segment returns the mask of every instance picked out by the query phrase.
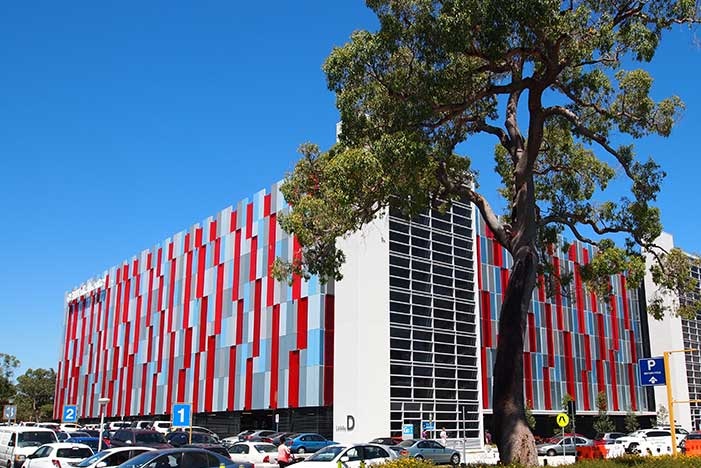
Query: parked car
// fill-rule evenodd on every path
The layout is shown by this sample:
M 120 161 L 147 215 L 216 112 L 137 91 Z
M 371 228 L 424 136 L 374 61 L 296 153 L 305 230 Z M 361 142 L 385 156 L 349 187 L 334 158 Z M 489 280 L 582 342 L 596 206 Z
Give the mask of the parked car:
M 171 445 L 167 443 L 163 435 L 159 432 L 154 430 L 132 429 L 119 429 L 110 439 L 111 447 L 120 447 L 129 445 L 134 446 L 144 446 L 158 448 L 171 448 Z
M 55 432 L 50 429 L 40 427 L 18 426 L 4 426 L 0 428 L 0 467 L 5 468 L 20 468 L 27 456 L 35 452 L 37 447 L 47 444 L 58 442 Z
M 82 444 L 60 442 L 41 445 L 33 454 L 29 455 L 22 466 L 25 468 L 66 468 L 72 463 L 76 463 L 84 459 L 93 455 L 93 451 L 89 446 Z
M 319 434 L 315 433 L 300 433 L 295 436 L 290 438 L 285 441 L 285 444 L 289 446 L 292 453 L 304 454 L 305 453 L 313 453 L 327 446 L 336 444 L 336 442 L 328 440 Z
M 214 467 L 225 468 L 240 468 L 231 459 L 208 450 L 191 448 L 173 448 L 169 449 L 157 450 L 144 453 L 126 461 L 118 466 L 121 468 L 143 468 L 147 467 L 162 468 L 187 467 L 188 468 L 210 468 Z M 253 468 L 252 464 L 243 468 Z
M 228 458 L 229 454 L 227 450 L 223 445 L 216 443 L 193 443 L 191 444 L 187 444 L 182 446 L 182 448 L 196 448 L 201 449 L 208 450 L 221 455 Z
M 438 464 L 442 464 L 449 463 L 457 466 L 460 462 L 460 453 L 456 450 L 451 449 L 444 446 L 438 442 L 433 440 L 415 439 L 407 439 L 397 445 L 401 448 L 400 455 L 404 457 L 409 457 L 413 458 L 430 460 Z
M 110 448 L 94 454 L 93 456 L 86 458 L 74 466 L 77 468 L 106 468 L 115 467 L 134 457 L 146 452 L 157 450 L 150 447 L 118 447 L 116 448 Z
M 208 435 L 218 443 L 221 442 L 218 435 L 209 429 L 205 427 L 199 426 L 193 426 L 190 428 L 172 428 L 170 432 L 185 432 L 189 433 L 191 429 L 193 433 L 203 433 Z
M 672 443 L 670 430 L 654 429 L 642 429 L 616 439 L 616 444 L 622 444 L 625 451 L 632 454 L 645 454 L 649 452 L 653 453 L 666 452 L 670 452 Z M 675 442 L 678 444 L 684 436 L 680 434 Z
M 294 437 L 299 433 L 295 432 L 279 432 L 271 436 L 271 443 L 272 443 L 277 446 L 280 445 L 282 437 L 286 438 L 285 439 Z
M 120 429 L 124 429 L 129 428 L 131 427 L 131 423 L 127 421 L 114 421 L 112 422 L 106 423 L 106 429 L 110 431 L 116 431 Z
M 85 436 L 86 437 L 81 436 L 75 437 L 71 436 L 65 441 L 68 443 L 72 443 L 88 445 L 94 453 L 98 452 L 99 438 L 95 437 Z
M 390 437 L 382 437 L 378 438 L 375 438 L 368 443 L 390 446 L 398 445 L 402 440 L 401 438 L 397 439 Z
M 171 422 L 167 421 L 155 421 L 154 420 L 152 429 L 162 433 L 165 434 L 169 432 L 171 428 Z
M 681 427 L 675 425 L 675 433 L 678 434 L 687 435 L 690 433 L 685 428 Z M 652 428 L 654 429 L 671 431 L 671 426 L 669 425 L 663 425 L 661 426 L 656 426 Z
M 614 444 L 616 440 L 621 437 L 625 436 L 625 434 L 621 432 L 608 432 L 604 433 L 599 433 L 595 436 L 594 441 L 595 445 L 599 445 Z
M 174 447 L 179 447 L 188 444 L 193 443 L 216 444 L 220 441 L 209 434 L 201 432 L 193 432 L 191 433 L 183 431 L 178 431 L 174 432 L 171 432 L 164 437 L 167 443 Z
M 228 453 L 231 459 L 235 462 L 262 463 L 277 463 L 277 448 L 273 443 L 255 442 L 240 442 L 233 445 L 228 448 Z
M 375 444 L 355 444 L 351 445 L 335 444 L 321 449 L 302 462 L 296 463 L 295 466 L 301 468 L 335 468 L 340 465 L 346 468 L 359 468 L 363 462 L 366 465 L 375 465 L 397 458 L 397 455 L 386 447 Z
M 582 437 L 567 436 L 557 439 L 551 443 L 540 444 L 536 446 L 538 455 L 543 456 L 570 455 L 575 456 L 577 453 L 577 447 L 592 446 L 594 445 L 593 440 Z
M 150 429 L 153 427 L 154 421 L 152 420 L 141 420 L 139 421 L 132 421 L 130 425 L 131 428 L 138 429 Z
M 90 437 L 94 437 L 96 438 L 100 436 L 100 431 L 95 429 L 86 429 L 80 432 L 86 432 Z M 109 448 L 110 446 L 109 437 L 106 437 L 110 434 L 103 433 L 103 442 L 102 447 L 105 448 Z

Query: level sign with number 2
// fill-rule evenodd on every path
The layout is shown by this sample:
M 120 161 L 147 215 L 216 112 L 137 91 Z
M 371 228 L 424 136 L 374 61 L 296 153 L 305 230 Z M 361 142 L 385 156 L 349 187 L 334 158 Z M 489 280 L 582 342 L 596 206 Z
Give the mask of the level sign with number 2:
M 182 428 L 191 426 L 191 418 L 192 414 L 191 409 L 191 404 L 187 403 L 179 403 L 173 405 L 172 414 L 172 427 L 177 427 Z
M 78 420 L 77 405 L 64 405 L 62 415 L 62 422 L 77 422 Z
M 556 417 L 556 421 L 559 427 L 563 428 L 567 426 L 568 425 L 570 420 L 569 416 L 565 413 L 559 413 Z

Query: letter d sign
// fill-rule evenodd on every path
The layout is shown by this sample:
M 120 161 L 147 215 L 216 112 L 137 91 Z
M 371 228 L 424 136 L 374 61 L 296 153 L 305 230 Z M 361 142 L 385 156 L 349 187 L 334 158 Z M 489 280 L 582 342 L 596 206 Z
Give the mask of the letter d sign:
M 355 420 L 353 416 L 351 415 L 347 415 L 347 420 L 346 427 L 347 431 L 351 431 L 354 429 L 355 425 Z

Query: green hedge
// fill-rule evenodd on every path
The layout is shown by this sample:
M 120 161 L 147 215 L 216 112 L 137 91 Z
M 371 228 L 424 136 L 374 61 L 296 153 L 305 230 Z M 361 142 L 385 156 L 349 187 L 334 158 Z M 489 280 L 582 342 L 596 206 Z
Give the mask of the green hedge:
M 618 458 L 606 460 L 582 460 L 573 465 L 560 465 L 564 468 L 570 466 L 574 468 L 626 468 L 630 467 L 641 468 L 701 468 L 701 457 L 692 457 L 680 456 L 675 458 L 671 457 L 648 457 L 627 456 Z M 434 464 L 424 460 L 419 460 L 412 458 L 400 458 L 378 465 L 384 468 L 437 468 Z M 495 465 L 466 465 L 470 468 L 495 468 Z M 517 465 L 508 465 L 513 468 L 517 468 Z

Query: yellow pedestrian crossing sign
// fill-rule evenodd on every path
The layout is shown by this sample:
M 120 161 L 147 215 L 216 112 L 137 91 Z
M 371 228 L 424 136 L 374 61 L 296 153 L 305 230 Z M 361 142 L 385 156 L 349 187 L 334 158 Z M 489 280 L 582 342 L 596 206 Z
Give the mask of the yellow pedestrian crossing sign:
M 563 428 L 567 426 L 568 425 L 570 420 L 569 416 L 565 413 L 559 413 L 556 417 L 556 421 L 559 427 Z

